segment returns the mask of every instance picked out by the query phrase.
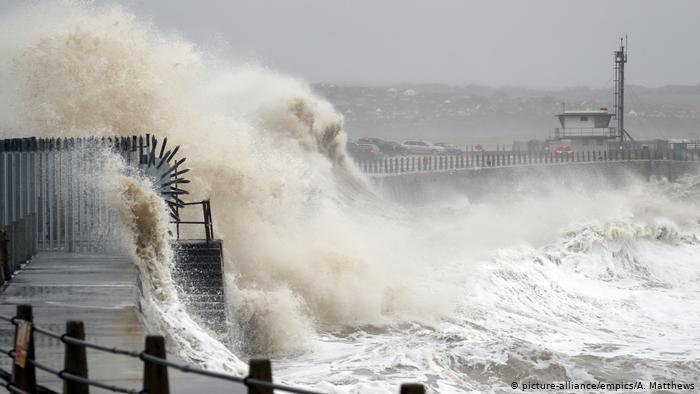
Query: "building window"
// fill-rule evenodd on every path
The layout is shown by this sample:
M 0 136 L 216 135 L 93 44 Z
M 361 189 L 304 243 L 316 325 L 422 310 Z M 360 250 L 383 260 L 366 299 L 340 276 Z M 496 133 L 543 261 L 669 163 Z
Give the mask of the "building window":
M 588 117 L 586 116 L 581 116 L 580 119 L 580 121 L 584 121 L 582 122 L 588 121 Z

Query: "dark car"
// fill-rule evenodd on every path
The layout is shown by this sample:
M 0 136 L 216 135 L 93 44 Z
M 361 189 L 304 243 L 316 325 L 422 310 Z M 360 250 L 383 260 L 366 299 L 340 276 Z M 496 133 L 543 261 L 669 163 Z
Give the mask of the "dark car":
M 358 139 L 357 143 L 360 144 L 371 144 L 379 146 L 380 145 L 387 142 L 379 138 L 373 138 L 365 137 L 367 138 L 362 138 Z
M 386 141 L 384 145 L 379 147 L 387 155 L 394 156 L 398 156 L 407 155 L 408 151 L 405 147 L 398 143 L 393 141 Z
M 396 142 L 392 141 L 388 141 L 377 138 L 358 138 L 358 144 L 371 144 L 377 146 L 385 156 L 390 156 L 405 155 L 408 153 L 407 149 L 400 144 Z
M 376 160 L 380 159 L 384 156 L 378 146 L 373 144 L 358 144 L 358 149 L 354 156 L 358 160 Z

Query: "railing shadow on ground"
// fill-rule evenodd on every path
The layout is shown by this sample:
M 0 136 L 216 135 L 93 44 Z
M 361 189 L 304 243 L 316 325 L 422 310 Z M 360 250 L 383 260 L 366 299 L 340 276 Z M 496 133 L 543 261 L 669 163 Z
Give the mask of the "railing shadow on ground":
M 167 360 L 166 355 L 165 340 L 163 336 L 151 335 L 145 337 L 145 349 L 141 351 L 112 348 L 85 341 L 84 325 L 82 321 L 66 321 L 66 333 L 60 334 L 34 325 L 32 305 L 17 305 L 16 315 L 12 317 L 0 315 L 0 320 L 15 325 L 14 349 L 0 349 L 1 353 L 11 358 L 13 362 L 12 373 L 0 368 L 0 379 L 5 381 L 4 387 L 10 392 L 20 394 L 56 393 L 50 389 L 38 385 L 36 379 L 36 369 L 41 370 L 62 380 L 64 394 L 87 394 L 91 386 L 114 392 L 133 394 L 170 394 L 170 383 L 168 377 L 168 368 L 173 368 L 183 372 L 243 385 L 247 388 L 248 394 L 271 394 L 276 390 L 290 393 L 305 394 L 322 394 L 317 391 L 273 383 L 271 361 L 266 359 L 250 359 L 249 364 L 249 375 L 244 377 L 219 372 L 211 371 Z M 87 348 L 103 352 L 135 358 L 143 361 L 143 388 L 139 390 L 112 385 L 88 378 Z M 38 361 L 35 354 L 34 341 L 34 333 L 50 337 L 65 344 L 63 369 L 57 370 Z M 422 384 L 410 383 L 401 385 L 400 394 L 422 394 L 426 391 Z

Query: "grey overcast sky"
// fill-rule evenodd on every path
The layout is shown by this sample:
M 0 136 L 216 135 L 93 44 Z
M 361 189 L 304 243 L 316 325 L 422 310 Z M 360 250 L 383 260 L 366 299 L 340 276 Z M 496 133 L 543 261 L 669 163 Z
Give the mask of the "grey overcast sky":
M 700 84 L 700 0 L 579 0 L 424 0 L 214 0 L 206 1 L 172 0 L 167 1 L 125 0 L 119 2 L 132 12 L 143 17 L 165 32 L 175 32 L 205 48 L 225 46 L 231 56 L 240 59 L 253 59 L 274 69 L 316 82 L 391 84 L 403 82 L 473 84 L 497 86 L 509 85 L 550 88 L 584 85 L 594 87 L 609 86 L 611 82 L 612 52 L 619 44 L 618 38 L 626 33 L 630 35 L 628 78 L 629 83 L 653 87 L 671 84 Z

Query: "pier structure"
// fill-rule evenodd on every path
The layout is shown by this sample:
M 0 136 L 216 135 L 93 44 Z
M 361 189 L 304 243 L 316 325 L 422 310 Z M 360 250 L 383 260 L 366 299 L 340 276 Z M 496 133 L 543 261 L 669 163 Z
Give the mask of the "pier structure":
M 684 141 L 667 143 L 659 140 L 646 143 L 639 143 L 631 147 L 619 147 L 619 149 L 599 149 L 592 147 L 586 150 L 561 150 L 539 149 L 527 150 L 469 151 L 459 155 L 418 155 L 385 157 L 374 160 L 358 160 L 356 163 L 363 172 L 373 176 L 390 176 L 399 174 L 482 170 L 501 167 L 567 165 L 578 163 L 624 162 L 633 161 L 676 161 L 683 162 L 700 160 L 700 143 Z

